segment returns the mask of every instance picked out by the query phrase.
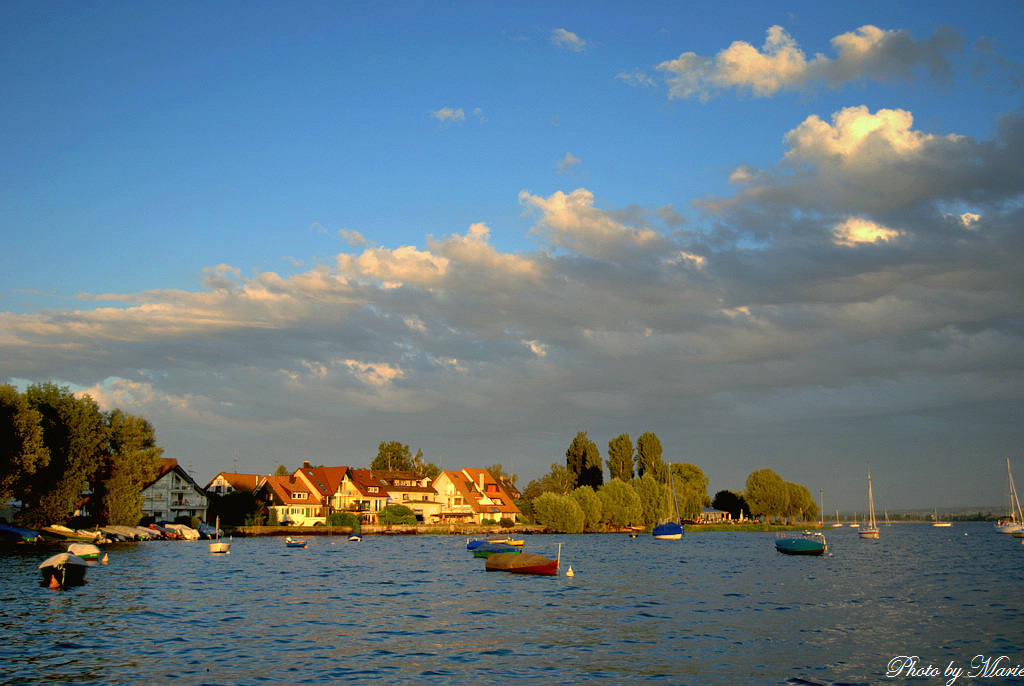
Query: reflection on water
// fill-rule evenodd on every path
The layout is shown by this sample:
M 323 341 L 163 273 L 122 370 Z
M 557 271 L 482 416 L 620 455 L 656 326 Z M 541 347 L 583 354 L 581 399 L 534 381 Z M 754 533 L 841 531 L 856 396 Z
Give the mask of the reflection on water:
M 886 527 L 879 541 L 860 540 L 852 530 L 829 532 L 831 556 L 819 558 L 776 555 L 771 534 L 733 533 L 688 534 L 676 542 L 615 535 L 528 537 L 527 549 L 552 556 L 563 541 L 563 570 L 571 562 L 575 577 L 529 577 L 487 572 L 459 537 L 367 537 L 359 544 L 340 538 L 310 537 L 308 549 L 287 549 L 279 538 L 234 539 L 230 555 L 210 555 L 205 542 L 148 542 L 110 547 L 109 564 L 89 569 L 86 586 L 60 591 L 39 587 L 37 566 L 52 550 L 11 553 L 0 558 L 0 683 L 174 683 L 178 684 L 479 683 L 496 679 L 521 683 L 642 682 L 666 684 L 859 683 L 896 682 L 885 678 L 886 664 L 897 655 L 919 655 L 924 664 L 968 666 L 974 655 L 1009 655 L 1012 664 L 1024 664 L 1024 618 L 1020 604 L 1024 546 L 986 525 L 961 525 L 940 531 L 923 525 Z

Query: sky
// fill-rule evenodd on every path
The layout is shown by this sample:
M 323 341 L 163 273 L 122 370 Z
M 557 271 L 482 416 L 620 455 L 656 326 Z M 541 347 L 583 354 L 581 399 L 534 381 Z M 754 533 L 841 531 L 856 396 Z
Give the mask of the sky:
M 735 2 L 46 2 L 7 0 L 0 12 L 0 381 L 20 387 L 49 380 L 153 422 L 158 443 L 203 485 L 221 470 L 268 474 L 279 464 L 369 465 L 381 442 L 399 441 L 445 469 L 502 464 L 524 485 L 562 463 L 576 433 L 585 430 L 604 458 L 614 437 L 656 433 L 666 461 L 696 463 L 710 479 L 709 491 L 742 490 L 749 473 L 766 467 L 812 491 L 828 512 L 865 510 L 869 469 L 877 509 L 999 506 L 1007 501 L 1006 458 L 1024 480 L 1024 145 L 1022 3 L 1006 1 L 905 3 Z

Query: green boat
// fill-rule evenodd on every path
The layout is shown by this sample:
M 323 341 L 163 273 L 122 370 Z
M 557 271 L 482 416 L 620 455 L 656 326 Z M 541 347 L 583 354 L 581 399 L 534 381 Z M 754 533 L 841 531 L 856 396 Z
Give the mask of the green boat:
M 521 551 L 519 547 L 503 543 L 484 543 L 474 548 L 473 553 L 474 557 L 480 557 L 487 558 L 489 555 L 501 553 L 519 554 Z
M 819 556 L 824 554 L 827 550 L 827 544 L 823 534 L 816 532 L 805 532 L 799 535 L 780 534 L 775 543 L 776 550 L 780 553 L 791 555 L 806 555 Z

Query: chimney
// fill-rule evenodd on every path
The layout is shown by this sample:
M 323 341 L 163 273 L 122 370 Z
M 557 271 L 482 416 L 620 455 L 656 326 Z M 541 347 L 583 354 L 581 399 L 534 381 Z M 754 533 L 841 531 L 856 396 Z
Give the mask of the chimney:
M 482 471 L 479 475 L 479 490 L 484 493 L 484 474 Z
M 303 469 L 308 469 L 310 468 L 310 464 L 308 460 L 305 460 L 303 463 Z

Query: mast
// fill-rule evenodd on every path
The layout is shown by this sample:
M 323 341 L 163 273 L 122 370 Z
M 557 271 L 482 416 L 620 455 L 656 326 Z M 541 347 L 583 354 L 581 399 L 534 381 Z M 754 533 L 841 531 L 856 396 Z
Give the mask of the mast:
M 672 487 L 673 499 L 675 508 L 676 518 L 676 523 L 680 523 L 680 519 L 677 500 L 674 485 L 674 477 L 672 473 L 671 463 L 668 463 L 668 473 Z

